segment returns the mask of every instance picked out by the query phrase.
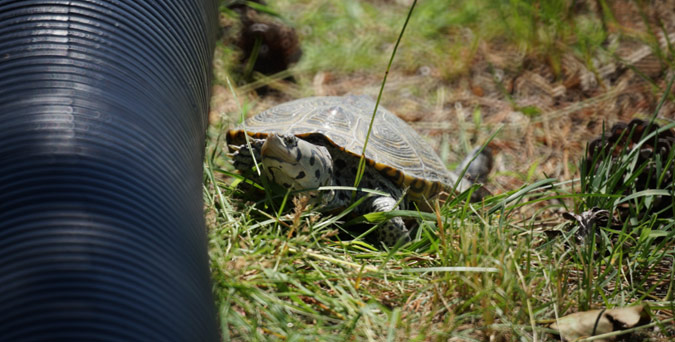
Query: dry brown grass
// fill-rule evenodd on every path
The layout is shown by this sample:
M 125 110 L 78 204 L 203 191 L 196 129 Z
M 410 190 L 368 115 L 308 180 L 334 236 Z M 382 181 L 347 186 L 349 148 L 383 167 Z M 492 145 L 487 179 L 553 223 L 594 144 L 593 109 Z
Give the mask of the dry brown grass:
M 429 39 L 445 42 L 451 47 L 446 50 L 410 51 L 423 49 L 434 44 L 424 41 L 403 41 L 400 63 L 395 63 L 385 88 L 382 104 L 408 122 L 430 142 L 451 168 L 473 147 L 483 143 L 495 132 L 500 131 L 491 144 L 496 150 L 494 170 L 487 186 L 494 194 L 504 193 L 549 176 L 563 181 L 579 179 L 578 163 L 583 156 L 586 144 L 614 123 L 653 115 L 673 70 L 673 61 L 666 37 L 675 38 L 675 1 L 656 1 L 640 7 L 635 1 L 607 1 L 611 15 L 602 15 L 601 1 L 579 1 L 573 14 L 600 20 L 607 34 L 606 41 L 588 54 L 574 49 L 580 38 L 572 34 L 552 43 L 538 42 L 524 46 L 486 28 L 449 26 Z M 573 208 L 573 198 L 564 198 L 523 207 L 511 213 L 508 225 L 517 231 L 500 232 L 509 243 L 494 257 L 507 264 L 495 278 L 479 274 L 459 277 L 439 275 L 420 281 L 409 279 L 398 282 L 376 273 L 362 276 L 358 269 L 343 265 L 329 277 L 313 283 L 326 292 L 321 296 L 300 296 L 300 300 L 331 322 L 354 319 L 354 313 L 332 301 L 353 290 L 358 293 L 349 299 L 354 307 L 364 308 L 376 301 L 391 311 L 401 324 L 399 336 L 417 336 L 419 331 L 436 331 L 425 340 L 441 339 L 454 333 L 479 340 L 515 340 L 528 329 L 525 298 L 535 298 L 544 309 L 548 300 L 556 302 L 560 309 L 582 306 L 573 295 L 582 285 L 583 270 L 571 265 L 569 260 L 544 257 L 527 261 L 544 270 L 541 276 L 526 273 L 526 280 L 516 278 L 516 261 L 524 261 L 525 256 L 508 256 L 509 248 L 521 251 L 528 245 L 541 247 L 547 240 L 544 231 L 563 222 L 559 214 L 560 206 L 548 207 L 561 201 Z M 275 90 L 260 97 L 249 85 L 234 85 L 238 100 L 233 97 L 226 80 L 233 58 L 228 49 L 220 48 L 216 55 L 216 76 L 211 119 L 221 130 L 236 125 L 243 105 L 249 116 L 283 102 L 304 96 L 358 94 L 377 96 L 385 65 L 360 69 L 351 67 L 331 68 L 312 61 L 302 61 L 291 71 L 298 83 L 277 80 L 267 84 Z M 268 293 L 271 280 L 263 272 L 280 259 L 290 259 L 294 265 L 309 272 L 337 266 L 331 262 L 291 254 L 245 257 L 249 247 L 257 244 L 248 237 L 242 237 L 242 256 L 222 267 L 232 268 L 230 274 L 245 283 L 257 280 L 267 285 L 254 285 Z M 271 6 L 292 21 L 296 19 L 299 33 L 307 49 L 320 49 L 327 43 L 312 35 L 307 12 L 318 11 L 324 2 L 298 1 L 280 1 Z M 373 42 L 374 37 L 394 35 L 401 26 L 387 27 L 384 23 L 396 14 L 404 17 L 408 1 L 367 1 L 382 12 L 383 23 L 354 23 L 354 27 L 388 32 L 384 34 L 366 32 L 374 53 L 383 53 L 392 42 Z M 428 267 L 444 263 L 440 252 L 429 254 L 417 254 L 386 261 L 387 268 Z M 453 248 L 467 248 L 463 262 L 472 263 L 470 245 L 490 244 L 462 234 L 476 231 L 463 227 L 453 230 L 453 240 L 446 243 Z M 367 257 L 327 247 L 322 253 L 371 266 Z M 657 116 L 666 123 L 675 120 L 675 104 L 670 93 Z M 382 340 L 388 334 L 382 322 L 370 324 L 380 330 L 358 332 L 356 336 Z M 509 312 L 476 309 L 500 306 L 502 297 L 521 303 Z M 559 270 L 572 270 L 549 283 L 542 275 L 552 276 Z M 654 266 L 660 271 L 649 274 L 667 274 L 672 266 L 672 258 L 670 264 Z M 653 295 L 661 299 L 668 287 L 664 282 Z M 654 341 L 666 341 L 669 337 L 657 332 L 650 335 Z M 252 316 L 242 304 L 234 307 L 244 316 Z M 672 317 L 672 312 L 662 309 L 660 318 Z M 629 272 L 629 266 L 619 264 L 618 272 Z M 274 249 L 285 244 L 276 240 L 269 243 Z M 617 288 L 611 281 L 604 290 L 611 292 Z M 357 320 L 375 320 L 376 314 L 371 317 L 357 316 Z M 518 321 L 520 325 L 509 326 L 507 317 Z M 262 331 L 261 335 L 274 337 L 277 332 Z M 450 51 L 452 55 L 441 55 L 438 51 Z M 330 238 L 321 241 L 332 247 Z M 465 305 L 467 298 L 478 302 Z M 483 296 L 481 290 L 496 293 Z M 505 289 L 515 292 L 498 293 Z M 545 264 L 560 261 L 559 265 Z

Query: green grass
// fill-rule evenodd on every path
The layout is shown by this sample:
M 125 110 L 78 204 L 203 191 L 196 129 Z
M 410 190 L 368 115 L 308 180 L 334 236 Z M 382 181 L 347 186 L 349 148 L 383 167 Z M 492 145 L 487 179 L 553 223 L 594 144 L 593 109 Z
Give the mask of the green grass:
M 238 108 L 210 128 L 205 161 L 204 194 L 214 292 L 224 341 L 556 341 L 543 322 L 574 312 L 592 308 L 621 306 L 640 301 L 650 302 L 654 321 L 668 320 L 674 310 L 675 275 L 672 267 L 675 256 L 675 232 L 673 218 L 634 214 L 620 226 L 596 226 L 593 233 L 580 240 L 577 225 L 560 218 L 561 211 L 580 213 L 594 207 L 611 210 L 630 195 L 625 192 L 642 168 L 631 163 L 630 150 L 619 164 L 606 158 L 593 173 L 582 171 L 580 178 L 559 181 L 536 172 L 539 161 L 524 161 L 527 172 L 507 171 L 528 182 L 513 189 L 507 189 L 479 204 L 466 203 L 462 198 L 440 205 L 437 213 L 406 213 L 418 218 L 419 226 L 411 243 L 391 250 L 370 244 L 341 217 L 318 214 L 283 193 L 269 193 L 278 200 L 273 205 L 263 197 L 246 200 L 232 184 L 232 170 L 224 151 L 224 131 L 240 117 L 263 100 L 239 93 Z M 585 61 L 614 52 L 602 44 L 615 24 L 609 12 L 600 16 L 572 14 L 564 1 L 454 1 L 426 0 L 418 3 L 391 70 L 398 75 L 411 75 L 426 65 L 438 71 L 435 82 L 456 82 L 461 75 L 468 76 L 480 44 L 494 44 L 508 50 L 519 51 L 536 61 L 559 71 L 562 55 L 570 52 Z M 298 80 L 294 95 L 312 95 L 312 75 L 326 71 L 345 78 L 365 77 L 378 86 L 408 9 L 394 1 L 277 1 L 272 7 L 296 25 L 303 39 L 304 60 L 292 71 Z M 227 69 L 233 58 L 227 47 L 221 45 L 216 63 L 216 84 L 227 85 Z M 642 330 L 638 335 L 653 341 L 668 341 L 674 337 L 672 322 L 658 325 L 662 332 Z M 655 193 L 645 193 L 631 201 L 639 212 Z M 418 89 L 419 96 L 432 102 L 441 95 Z M 663 63 L 671 66 L 670 51 L 661 53 Z M 481 126 L 478 118 L 477 129 L 491 132 L 493 127 Z M 654 81 L 657 93 L 669 93 Z M 672 165 L 673 154 L 662 165 Z
M 606 37 L 599 20 L 583 16 L 572 16 L 567 1 L 502 1 L 498 0 L 466 1 L 426 0 L 419 3 L 411 20 L 411 30 L 405 34 L 403 47 L 397 56 L 398 69 L 409 72 L 414 72 L 424 65 L 440 69 L 445 77 L 450 77 L 456 73 L 465 73 L 470 65 L 479 41 L 503 41 L 527 53 L 551 56 L 559 60 L 561 51 L 560 42 L 568 43 L 579 54 L 593 54 Z M 310 72 L 329 70 L 333 72 L 350 73 L 373 69 L 382 71 L 404 20 L 407 7 L 394 1 L 384 6 L 378 1 L 366 1 L 348 0 L 343 1 L 281 0 L 273 6 L 284 12 L 303 37 L 304 56 L 297 69 Z

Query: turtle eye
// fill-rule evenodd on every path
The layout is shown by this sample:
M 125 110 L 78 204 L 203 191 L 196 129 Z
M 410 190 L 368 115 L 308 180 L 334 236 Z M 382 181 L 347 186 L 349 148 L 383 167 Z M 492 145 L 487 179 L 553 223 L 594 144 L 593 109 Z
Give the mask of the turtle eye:
M 295 137 L 293 136 L 283 136 L 284 143 L 288 146 L 292 146 L 295 145 Z

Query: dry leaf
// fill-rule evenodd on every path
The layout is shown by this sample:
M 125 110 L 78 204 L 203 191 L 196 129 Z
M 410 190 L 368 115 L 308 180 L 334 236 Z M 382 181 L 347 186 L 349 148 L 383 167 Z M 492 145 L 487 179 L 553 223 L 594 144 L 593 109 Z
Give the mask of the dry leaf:
M 605 311 L 605 315 L 613 322 L 616 330 L 622 330 L 631 328 L 649 323 L 650 318 L 645 305 L 630 306 L 632 307 L 617 308 Z
M 572 341 L 582 337 L 593 336 L 630 328 L 644 324 L 650 320 L 643 304 L 631 307 L 619 308 L 608 310 L 593 310 L 574 313 L 563 317 L 559 319 L 555 323 L 551 324 L 550 328 L 557 330 L 565 341 Z M 615 337 L 611 337 L 595 341 L 599 342 L 606 342 L 613 341 Z

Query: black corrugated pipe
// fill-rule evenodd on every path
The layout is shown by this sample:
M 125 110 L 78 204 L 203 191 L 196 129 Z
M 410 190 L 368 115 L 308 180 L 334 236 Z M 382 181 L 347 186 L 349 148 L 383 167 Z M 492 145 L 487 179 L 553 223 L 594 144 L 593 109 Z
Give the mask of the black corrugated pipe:
M 205 0 L 16 0 L 0 0 L 0 341 L 21 341 L 26 340 L 213 341 L 218 339 L 209 275 L 201 189 L 203 151 L 212 54 L 217 18 L 217 3 Z

